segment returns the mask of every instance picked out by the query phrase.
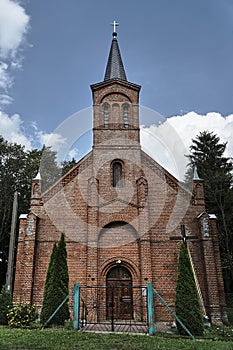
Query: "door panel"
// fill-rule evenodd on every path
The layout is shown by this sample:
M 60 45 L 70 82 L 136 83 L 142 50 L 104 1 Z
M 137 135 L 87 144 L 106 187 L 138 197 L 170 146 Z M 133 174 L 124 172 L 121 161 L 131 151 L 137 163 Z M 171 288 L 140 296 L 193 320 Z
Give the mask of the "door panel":
M 128 270 L 124 268 L 120 267 L 116 267 L 114 271 L 111 270 L 107 277 L 107 319 L 111 319 L 111 318 L 124 320 L 128 320 L 133 318 L 133 304 L 132 283 L 132 279 L 130 274 Z

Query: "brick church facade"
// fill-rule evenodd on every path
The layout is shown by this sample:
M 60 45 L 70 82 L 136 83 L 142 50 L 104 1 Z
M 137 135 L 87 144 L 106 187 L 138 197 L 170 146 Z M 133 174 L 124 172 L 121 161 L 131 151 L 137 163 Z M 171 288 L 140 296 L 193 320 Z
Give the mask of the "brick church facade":
M 225 316 L 225 299 L 215 216 L 207 213 L 205 209 L 203 182 L 195 172 L 193 183 L 193 190 L 189 191 L 174 177 L 141 149 L 139 123 L 139 98 L 140 86 L 127 81 L 115 31 L 114 33 L 105 74 L 104 81 L 91 86 L 93 97 L 93 149 L 66 174 L 45 192 L 41 193 L 41 180 L 39 175 L 32 182 L 30 213 L 20 215 L 20 221 L 14 291 L 14 302 L 31 302 L 40 308 L 42 304 L 45 279 L 53 244 L 59 240 L 61 232 L 65 232 L 66 239 L 70 289 L 76 281 L 82 286 L 105 286 L 115 281 L 123 285 L 125 280 L 133 286 L 144 286 L 151 281 L 154 287 L 174 310 L 178 259 L 182 231 L 188 244 L 206 312 L 213 323 L 221 323 Z M 160 303 L 155 303 L 156 320 L 161 321 L 171 320 L 169 314 Z M 130 317 L 134 319 L 134 310 L 131 310 Z

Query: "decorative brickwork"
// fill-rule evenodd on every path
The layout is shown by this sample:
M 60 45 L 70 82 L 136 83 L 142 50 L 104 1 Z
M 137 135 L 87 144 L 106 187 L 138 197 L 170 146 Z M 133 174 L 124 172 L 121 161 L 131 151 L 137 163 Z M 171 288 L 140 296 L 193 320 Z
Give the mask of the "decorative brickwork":
M 132 277 L 132 285 L 144 287 L 150 281 L 170 306 L 174 309 L 176 279 L 181 232 L 180 225 L 184 225 L 188 237 L 195 237 L 188 241 L 198 281 L 204 301 L 206 311 L 213 323 L 221 323 L 225 316 L 225 301 L 215 218 L 205 212 L 203 181 L 195 179 L 192 193 L 187 190 L 170 174 L 143 151 L 140 146 L 139 123 L 139 96 L 140 86 L 116 78 L 92 86 L 94 111 L 93 150 L 55 184 L 44 193 L 41 193 L 41 180 L 37 178 L 33 180 L 30 213 L 20 219 L 17 260 L 14 293 L 14 302 L 30 301 L 41 307 L 46 273 L 54 241 L 58 242 L 61 231 L 65 232 L 67 247 L 70 289 L 76 281 L 82 286 L 106 285 L 106 279 L 110 270 L 118 264 L 127 269 Z M 156 305 L 156 321 L 168 321 L 172 318 L 157 300 Z M 120 162 L 121 169 L 117 177 L 120 181 L 113 180 L 114 161 Z

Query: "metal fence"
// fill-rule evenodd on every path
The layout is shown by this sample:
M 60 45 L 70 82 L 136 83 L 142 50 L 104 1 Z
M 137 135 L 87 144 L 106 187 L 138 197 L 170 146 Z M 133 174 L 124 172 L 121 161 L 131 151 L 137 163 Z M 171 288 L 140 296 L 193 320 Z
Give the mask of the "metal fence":
M 95 287 L 87 286 L 80 286 L 79 303 L 79 328 L 86 331 L 119 332 L 148 333 L 147 306 L 147 288 L 124 285 L 120 286 L 93 286 Z

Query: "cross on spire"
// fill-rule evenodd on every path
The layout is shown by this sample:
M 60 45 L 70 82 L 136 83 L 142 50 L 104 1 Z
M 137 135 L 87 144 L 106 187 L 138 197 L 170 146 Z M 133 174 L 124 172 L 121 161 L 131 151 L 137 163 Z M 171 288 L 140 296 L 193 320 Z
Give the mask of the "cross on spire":
M 116 29 L 118 25 L 119 27 L 119 23 L 117 23 L 114 19 L 113 23 L 110 24 L 113 26 L 113 36 L 116 37 L 117 35 Z

